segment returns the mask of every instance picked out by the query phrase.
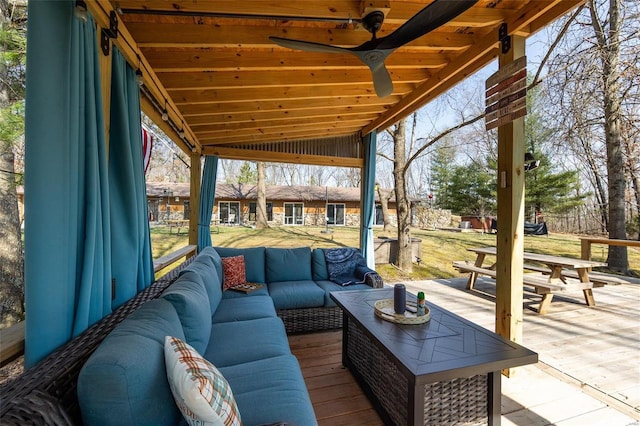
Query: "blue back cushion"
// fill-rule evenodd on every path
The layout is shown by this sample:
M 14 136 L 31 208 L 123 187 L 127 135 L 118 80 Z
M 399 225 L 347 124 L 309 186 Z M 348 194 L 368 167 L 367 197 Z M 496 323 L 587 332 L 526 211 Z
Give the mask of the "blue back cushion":
M 157 298 L 146 303 L 119 324 L 104 340 L 83 366 L 78 379 L 78 397 L 84 424 L 101 425 L 131 424 L 144 425 L 176 425 L 182 417 L 174 401 L 166 376 L 166 370 L 164 358 L 164 340 L 167 335 L 184 339 L 183 329 L 177 314 L 170 302 Z
M 329 278 L 324 251 L 323 249 L 317 248 L 312 251 L 312 280 L 317 281 L 328 280 Z
M 162 294 L 162 298 L 172 303 L 178 315 L 184 331 L 186 342 L 199 352 L 203 353 L 208 344 L 211 331 L 211 323 L 212 313 L 209 304 L 207 293 L 202 283 L 198 281 L 199 277 L 196 272 L 190 271 L 180 276 L 173 285 L 172 285 Z
M 312 279 L 311 268 L 311 251 L 309 247 L 302 247 L 298 248 L 266 248 L 266 274 L 267 282 L 300 281 Z
M 212 247 L 208 246 L 203 249 L 198 255 L 199 261 L 201 257 L 202 262 L 210 261 L 214 266 L 218 276 L 220 284 L 222 284 L 223 278 L 223 273 L 221 257 L 219 253 Z
M 250 282 L 265 283 L 265 247 L 244 248 L 214 247 L 215 249 L 221 257 L 244 256 L 245 262 L 246 279 Z
M 180 276 L 190 273 L 194 273 L 198 275 L 198 277 L 206 290 L 209 301 L 211 312 L 215 312 L 222 297 L 222 285 L 214 264 L 207 257 L 203 258 L 199 255 L 188 267 L 181 271 Z M 192 276 L 191 276 L 191 281 L 197 278 Z

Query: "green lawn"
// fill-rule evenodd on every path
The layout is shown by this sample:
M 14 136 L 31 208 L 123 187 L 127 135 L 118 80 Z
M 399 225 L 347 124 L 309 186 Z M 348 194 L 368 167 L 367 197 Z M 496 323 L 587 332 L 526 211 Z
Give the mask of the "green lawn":
M 466 248 L 496 244 L 496 235 L 470 232 L 430 231 L 414 229 L 411 237 L 422 239 L 421 260 L 420 266 L 414 264 L 413 273 L 409 276 L 402 274 L 394 265 L 380 264 L 375 267 L 385 281 L 414 280 L 457 277 L 461 275 L 450 266 L 453 260 L 475 260 L 475 255 Z M 276 227 L 260 230 L 239 226 L 221 226 L 218 233 L 214 227 L 211 236 L 213 245 L 236 247 L 268 246 L 273 247 L 293 247 L 308 246 L 312 248 L 320 247 L 359 246 L 359 229 L 354 227 L 331 227 L 332 233 L 323 233 L 325 227 Z M 525 251 L 580 258 L 580 241 L 578 236 L 559 234 L 551 234 L 547 236 L 525 236 L 524 247 Z M 187 244 L 188 238 L 184 232 L 180 235 L 170 234 L 168 227 L 156 227 L 151 229 L 151 236 L 154 259 L 169 253 Z M 629 264 L 636 275 L 640 277 L 640 251 L 629 247 Z M 595 245 L 592 249 L 593 260 L 606 261 L 607 246 Z M 395 237 L 395 232 L 385 233 L 376 229 L 373 236 Z

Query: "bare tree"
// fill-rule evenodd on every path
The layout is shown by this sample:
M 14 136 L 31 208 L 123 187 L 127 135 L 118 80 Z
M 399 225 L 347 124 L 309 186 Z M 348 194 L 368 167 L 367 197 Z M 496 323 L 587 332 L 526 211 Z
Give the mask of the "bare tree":
M 15 167 L 14 143 L 23 131 L 23 119 L 20 108 L 24 87 L 24 69 L 23 65 L 25 44 L 26 10 L 11 4 L 5 0 L 0 0 L 0 48 L 1 52 L 0 67 L 0 109 L 2 113 L 0 131 L 0 327 L 6 327 L 23 319 L 24 311 L 24 288 L 23 253 L 16 187 L 18 183 Z
M 263 229 L 269 227 L 267 219 L 268 219 L 266 208 L 266 194 L 265 171 L 265 164 L 262 162 L 257 162 L 257 191 L 256 214 L 256 229 Z
M 376 182 L 376 186 L 381 206 L 381 210 L 383 218 L 383 231 L 386 232 L 390 230 L 391 224 L 388 204 L 390 199 L 393 195 L 394 191 L 392 190 L 383 190 L 379 182 Z

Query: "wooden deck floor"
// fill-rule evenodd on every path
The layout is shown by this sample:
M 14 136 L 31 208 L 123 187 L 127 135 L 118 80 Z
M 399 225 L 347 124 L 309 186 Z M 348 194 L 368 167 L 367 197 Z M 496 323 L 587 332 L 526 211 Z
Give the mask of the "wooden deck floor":
M 502 378 L 502 424 L 507 426 L 550 425 L 640 425 L 640 280 L 636 283 L 595 289 L 594 294 L 597 306 L 590 308 L 585 305 L 581 292 L 555 298 L 547 315 L 538 315 L 532 308 L 540 301 L 540 296 L 525 292 L 524 331 L 524 345 L 539 353 L 540 362 L 536 365 L 518 368 L 514 378 Z M 299 359 L 320 425 L 379 425 L 383 424 L 351 375 L 341 364 L 341 331 L 289 336 L 292 351 Z M 488 329 L 494 329 L 494 300 L 495 286 L 491 279 L 479 279 L 474 292 L 465 289 L 466 279 L 422 281 L 406 283 L 410 292 L 425 291 L 427 299 Z

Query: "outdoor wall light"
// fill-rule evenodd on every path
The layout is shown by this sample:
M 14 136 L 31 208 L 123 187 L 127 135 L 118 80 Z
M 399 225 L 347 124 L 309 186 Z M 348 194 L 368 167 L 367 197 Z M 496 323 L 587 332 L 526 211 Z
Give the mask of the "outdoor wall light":
M 535 169 L 539 167 L 540 161 L 535 159 L 532 153 L 526 152 L 524 160 L 525 164 L 524 169 L 526 171 L 530 171 Z
M 162 118 L 163 121 L 167 122 L 169 118 L 167 110 L 167 102 L 165 98 L 165 103 L 161 118 Z
M 75 17 L 83 21 L 83 22 L 87 22 L 88 20 L 88 15 L 86 2 L 81 0 L 77 0 L 75 4 L 75 9 L 74 13 Z
M 135 73 L 137 82 L 139 86 L 142 86 L 144 83 L 143 74 L 141 70 L 139 69 L 137 69 Z

